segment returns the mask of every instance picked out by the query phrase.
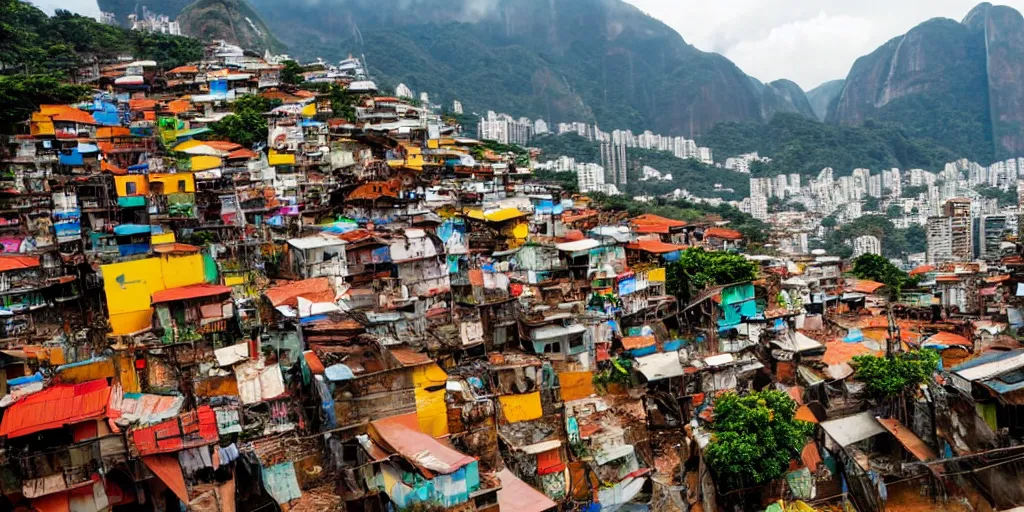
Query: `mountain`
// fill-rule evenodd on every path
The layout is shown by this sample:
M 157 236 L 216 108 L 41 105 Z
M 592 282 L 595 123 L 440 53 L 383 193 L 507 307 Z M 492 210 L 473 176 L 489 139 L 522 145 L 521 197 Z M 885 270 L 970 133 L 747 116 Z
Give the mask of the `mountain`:
M 296 57 L 307 59 L 321 57 L 333 62 L 350 54 L 365 56 L 372 74 L 386 87 L 404 83 L 417 92 L 427 91 L 434 103 L 447 104 L 458 98 L 469 112 L 503 111 L 516 116 L 542 117 L 550 122 L 595 121 L 606 129 L 626 128 L 692 137 L 723 121 L 763 122 L 767 115 L 780 111 L 811 112 L 803 95 L 787 86 L 776 88 L 753 80 L 725 57 L 695 49 L 671 28 L 621 0 L 405 0 L 382 7 L 380 2 L 369 0 L 324 0 L 301 2 L 252 0 L 253 5 Z
M 840 79 L 826 82 L 811 90 L 806 92 L 806 97 L 816 117 L 820 120 L 824 121 L 828 113 L 829 105 L 841 92 L 846 80 Z
M 870 120 L 859 126 L 828 124 L 796 114 L 780 113 L 766 123 L 720 123 L 697 141 L 702 145 L 711 147 L 718 161 L 730 156 L 756 151 L 772 158 L 771 164 L 752 166 L 753 175 L 774 175 L 782 173 L 798 173 L 805 176 L 816 176 L 824 167 L 832 167 L 837 176 L 850 175 L 855 168 L 884 169 L 895 167 L 906 169 L 911 168 L 941 169 L 945 163 L 960 158 L 957 154 L 929 139 L 915 136 L 898 125 Z
M 910 134 L 934 139 L 962 156 L 978 161 L 991 161 L 1024 154 L 1024 17 L 1012 8 L 983 3 L 974 8 L 961 22 L 939 18 L 926 21 L 903 35 L 895 38 L 855 62 L 838 97 L 829 110 L 827 120 L 841 124 L 858 125 L 870 119 L 896 123 L 907 129 Z
M 812 118 L 817 117 L 804 91 L 795 83 L 789 80 L 781 79 L 767 84 L 762 93 L 762 115 L 764 119 L 770 119 L 777 113 L 797 113 Z
M 276 53 L 284 51 L 284 45 L 276 39 L 257 12 L 244 0 L 196 0 L 183 8 L 177 17 L 183 34 L 205 41 L 221 39 L 241 47 L 261 54 L 266 50 Z

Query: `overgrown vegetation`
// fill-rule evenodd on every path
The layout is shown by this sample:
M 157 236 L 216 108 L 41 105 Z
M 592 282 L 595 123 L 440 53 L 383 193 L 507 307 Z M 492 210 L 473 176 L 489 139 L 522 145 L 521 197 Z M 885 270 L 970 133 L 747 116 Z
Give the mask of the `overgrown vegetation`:
M 976 190 L 983 198 L 996 198 L 1000 207 L 1011 206 L 1017 205 L 1018 201 L 1017 193 L 1015 188 L 1005 191 L 996 187 L 978 187 Z
M 17 133 L 17 126 L 24 121 L 43 104 L 64 104 L 77 102 L 87 98 L 90 92 L 90 88 L 66 83 L 59 75 L 20 75 L 0 76 L 0 133 L 8 134 Z
M 707 251 L 699 247 L 682 250 L 679 260 L 666 264 L 666 292 L 678 298 L 683 304 L 688 303 L 695 293 L 712 286 L 753 281 L 757 277 L 758 265 L 739 254 L 720 251 Z
M 59 73 L 72 77 L 79 67 L 94 57 L 103 60 L 127 55 L 138 59 L 153 60 L 166 69 L 202 59 L 203 46 L 200 41 L 184 37 L 127 30 L 119 27 L 102 24 L 91 18 L 58 9 L 51 18 L 33 5 L 17 0 L 0 0 L 0 63 L 18 67 L 22 73 Z
M 237 99 L 232 105 L 233 113 L 210 125 L 212 138 L 227 140 L 247 147 L 251 147 L 254 143 L 266 141 L 268 136 L 268 126 L 267 121 L 263 114 L 272 108 L 271 102 L 263 97 L 255 95 L 246 95 Z
M 906 229 L 897 229 L 888 216 L 876 215 L 864 215 L 854 220 L 846 223 L 825 235 L 825 248 L 830 254 L 846 258 L 852 255 L 852 242 L 855 238 L 866 235 L 874 236 L 880 240 L 883 256 L 896 258 L 915 253 L 923 252 L 928 248 L 924 229 L 918 225 L 913 225 Z M 827 217 L 822 222 L 822 226 L 829 227 L 836 227 L 835 218 Z
M 883 256 L 872 254 L 864 254 L 853 260 L 853 274 L 859 278 L 875 281 L 886 285 L 890 291 L 892 298 L 898 298 L 904 289 L 916 286 L 919 280 L 917 277 L 912 277 L 897 267 Z
M 854 356 L 851 366 L 855 369 L 855 378 L 866 385 L 867 391 L 874 396 L 880 398 L 891 398 L 897 396 L 912 387 L 925 382 L 937 369 L 940 356 L 936 351 L 925 349 L 898 353 L 888 357 L 879 357 L 868 355 Z
M 931 140 L 912 135 L 895 125 L 869 121 L 859 127 L 824 123 L 795 114 L 777 114 L 767 123 L 719 123 L 697 142 L 711 147 L 717 160 L 723 160 L 727 157 L 754 151 L 773 159 L 769 164 L 751 166 L 751 174 L 768 176 L 794 172 L 807 176 L 816 176 L 824 167 L 832 167 L 838 176 L 849 175 L 855 168 L 884 169 L 893 167 L 910 168 L 941 169 L 946 162 L 953 161 L 962 156 Z
M 788 467 L 791 459 L 798 456 L 812 430 L 813 424 L 794 419 L 797 403 L 784 392 L 767 389 L 741 396 L 731 392 L 719 396 L 714 403 L 714 421 L 712 425 L 712 438 L 704 453 L 705 460 L 718 478 L 716 482 L 720 490 L 739 489 L 763 484 L 781 477 Z

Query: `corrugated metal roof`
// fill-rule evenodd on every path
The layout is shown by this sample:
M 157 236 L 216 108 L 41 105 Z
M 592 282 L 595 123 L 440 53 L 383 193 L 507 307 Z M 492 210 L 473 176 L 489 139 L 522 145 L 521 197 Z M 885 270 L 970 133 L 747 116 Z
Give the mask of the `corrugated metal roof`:
M 293 281 L 268 289 L 264 294 L 271 302 L 274 307 L 285 305 L 297 306 L 297 298 L 302 297 L 315 303 L 322 302 L 333 302 L 336 294 L 330 283 L 330 278 L 322 277 L 297 281 Z
M 845 447 L 879 434 L 887 432 L 870 412 L 863 412 L 852 416 L 827 421 L 820 423 L 821 428 L 840 446 Z
M 545 495 L 522 481 L 506 468 L 496 473 L 502 485 L 498 492 L 499 509 L 519 512 L 545 512 L 554 508 L 558 505 Z
M 988 379 L 1004 373 L 1024 367 L 1024 349 L 1004 352 L 989 352 L 972 361 L 954 367 L 953 373 L 966 380 L 971 382 Z
M 45 389 L 11 405 L 4 414 L 0 427 L 0 437 L 12 438 L 27 435 L 39 431 L 58 428 L 103 416 L 107 410 L 110 388 L 105 380 L 96 380 L 80 384 L 66 385 L 58 384 Z
M 925 461 L 937 458 L 936 453 L 908 428 L 902 424 L 896 419 L 888 419 L 878 418 L 877 422 L 888 431 L 912 454 L 920 461 Z
M 188 286 L 163 290 L 156 292 L 152 295 L 152 303 L 156 304 L 165 302 L 212 297 L 219 295 L 231 293 L 231 288 L 226 286 L 206 284 L 197 284 Z
M 462 467 L 475 461 L 475 458 L 461 453 L 442 444 L 432 437 L 424 433 L 420 429 L 416 412 L 378 420 L 371 423 L 371 431 L 375 440 L 379 440 L 384 447 L 402 456 L 417 466 L 432 472 L 447 474 L 453 473 Z
M 679 360 L 679 353 L 676 351 L 671 352 L 659 353 L 636 358 L 635 368 L 639 371 L 646 377 L 648 381 L 654 381 L 683 375 L 684 371 L 683 367 Z

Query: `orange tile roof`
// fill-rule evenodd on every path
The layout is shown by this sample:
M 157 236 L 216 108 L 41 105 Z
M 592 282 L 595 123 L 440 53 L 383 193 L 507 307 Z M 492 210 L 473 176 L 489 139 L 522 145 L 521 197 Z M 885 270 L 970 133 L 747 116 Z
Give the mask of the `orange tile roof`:
M 153 252 L 160 254 L 193 254 L 199 252 L 200 248 L 196 246 L 183 243 L 176 242 L 172 243 L 160 244 L 153 247 Z
M 794 419 L 808 422 L 813 423 L 820 423 L 816 417 L 811 410 L 808 405 L 805 404 L 798 407 L 798 408 L 795 414 Z
M 669 233 L 670 229 L 669 225 L 661 224 L 641 224 L 633 226 L 633 230 L 638 233 L 645 234 L 654 233 L 661 234 L 665 234 Z
M 37 267 L 40 265 L 38 257 L 19 255 L 10 255 L 4 254 L 0 256 L 0 272 L 6 271 L 27 269 Z
M 124 137 L 131 136 L 130 128 L 118 126 L 105 126 L 97 129 L 96 136 L 97 139 L 107 139 L 115 137 Z
M 673 252 L 686 249 L 686 246 L 667 243 L 657 240 L 643 240 L 625 245 L 627 249 L 639 250 L 642 251 L 655 254 L 661 254 Z
M 45 430 L 54 429 L 92 419 L 102 417 L 106 412 L 110 390 L 105 378 L 79 384 L 56 384 L 16 402 L 5 410 L 0 428 L 0 436 L 10 438 L 22 436 Z
M 1005 282 L 1010 279 L 1010 275 L 995 275 L 997 276 L 992 276 L 985 279 L 985 283 L 994 284 Z
M 855 356 L 864 355 L 871 355 L 880 356 L 882 352 L 873 351 L 861 343 L 847 343 L 842 341 L 826 342 L 826 351 L 822 359 L 825 364 L 831 366 L 850 362 Z
M 652 214 L 644 214 L 630 220 L 630 223 L 637 225 L 646 224 L 664 225 L 670 227 L 683 227 L 687 225 L 687 222 L 667 218 Z
M 929 273 L 935 271 L 936 267 L 929 265 L 924 265 L 915 268 L 909 272 L 909 275 L 921 275 Z
M 724 240 L 743 240 L 743 235 L 738 231 L 730 229 L 715 227 L 711 227 L 704 232 L 704 238 L 716 238 Z
M 599 212 L 595 210 L 585 210 L 575 214 L 563 213 L 562 220 L 565 223 L 571 223 L 597 216 Z
M 127 171 L 116 166 L 112 164 L 105 160 L 101 162 L 101 170 L 105 171 L 115 175 L 126 175 Z
M 304 98 L 311 98 L 316 97 L 316 93 L 311 91 L 302 90 L 298 90 L 294 92 L 296 96 Z

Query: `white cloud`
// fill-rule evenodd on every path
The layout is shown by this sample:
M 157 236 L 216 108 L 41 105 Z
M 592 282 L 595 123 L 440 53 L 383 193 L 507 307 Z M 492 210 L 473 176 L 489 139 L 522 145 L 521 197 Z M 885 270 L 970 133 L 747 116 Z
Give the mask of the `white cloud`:
M 813 2 L 790 0 L 625 0 L 677 30 L 686 41 L 703 50 L 721 53 L 735 62 L 746 72 L 763 81 L 787 77 L 808 90 L 825 81 L 845 77 L 856 58 L 869 53 L 888 40 L 933 17 L 945 17 L 960 21 L 980 0 L 817 0 Z M 1024 12 L 1024 0 L 1007 0 L 1000 2 Z
M 100 11 L 96 0 L 28 0 L 34 5 L 51 15 L 58 9 L 67 10 L 81 15 L 93 17 L 98 19 Z

